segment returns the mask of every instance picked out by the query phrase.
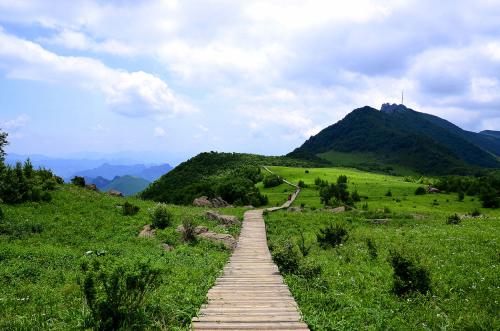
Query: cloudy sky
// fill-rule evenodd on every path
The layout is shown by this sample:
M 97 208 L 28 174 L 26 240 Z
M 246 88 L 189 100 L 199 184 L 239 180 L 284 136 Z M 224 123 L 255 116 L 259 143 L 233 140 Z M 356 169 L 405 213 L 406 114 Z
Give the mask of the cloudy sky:
M 369 105 L 379 108 L 383 102 L 400 102 L 401 89 L 405 91 L 405 103 L 414 109 L 443 117 L 469 130 L 500 129 L 500 0 L 453 1 L 409 0 L 354 0 L 346 1 L 324 0 L 295 1 L 291 0 L 223 0 L 219 1 L 181 0 L 146 1 L 118 0 L 112 1 L 0 0 L 0 127 L 10 133 L 10 152 L 59 156 L 85 152 L 149 151 L 173 163 L 203 151 L 210 150 L 286 154 L 322 128 L 339 120 L 354 108 Z

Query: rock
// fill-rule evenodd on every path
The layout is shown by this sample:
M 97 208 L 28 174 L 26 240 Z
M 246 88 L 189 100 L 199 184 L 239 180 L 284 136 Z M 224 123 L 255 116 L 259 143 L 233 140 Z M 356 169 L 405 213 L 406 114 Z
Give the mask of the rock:
M 373 224 L 380 225 L 386 224 L 391 220 L 389 219 L 373 219 L 371 220 Z
M 165 251 L 171 251 L 175 248 L 174 247 L 168 244 L 164 243 L 163 242 L 162 247 Z
M 428 190 L 427 188 L 428 193 L 440 193 L 440 190 L 429 185 Z
M 211 199 L 205 196 L 201 196 L 201 197 L 194 199 L 193 204 L 194 206 L 203 207 L 209 207 L 218 208 L 228 207 L 232 206 L 220 197 L 215 198 Z
M 193 204 L 194 206 L 201 207 L 211 207 L 212 205 L 210 201 L 207 196 L 204 196 L 194 199 Z
M 155 235 L 155 231 L 150 224 L 146 224 L 140 232 L 138 236 L 141 237 L 154 237 Z
M 247 206 L 243 206 L 243 208 L 248 209 L 254 209 L 255 207 L 251 205 L 245 205 Z
M 330 211 L 334 213 L 338 213 L 345 212 L 346 211 L 346 207 L 344 206 L 339 206 L 341 207 L 334 208 L 330 210 Z
M 196 233 L 194 234 L 199 234 L 203 233 L 208 232 L 208 228 L 204 226 L 196 226 L 194 232 Z
M 205 217 L 211 220 L 213 220 L 225 225 L 241 224 L 237 217 L 229 215 L 222 215 L 216 212 L 210 211 L 205 212 Z
M 300 212 L 303 210 L 299 207 L 289 207 L 287 210 L 287 211 L 292 212 Z
M 111 188 L 108 192 L 108 193 L 110 196 L 119 197 L 123 197 L 123 194 L 119 191 L 112 189 Z
M 95 184 L 88 184 L 87 186 L 86 184 L 86 189 L 94 191 L 99 192 L 99 190 Z
M 198 236 L 206 239 L 210 241 L 223 243 L 228 249 L 233 250 L 236 248 L 237 242 L 235 238 L 231 235 L 227 234 L 222 234 L 209 231 L 202 233 Z

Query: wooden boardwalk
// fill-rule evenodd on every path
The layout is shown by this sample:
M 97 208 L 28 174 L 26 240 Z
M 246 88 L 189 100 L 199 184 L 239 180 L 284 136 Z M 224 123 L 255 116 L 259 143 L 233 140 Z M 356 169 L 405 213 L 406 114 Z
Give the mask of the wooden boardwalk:
M 263 218 L 263 210 L 250 210 L 245 213 L 243 225 L 237 246 L 224 270 L 223 275 L 217 279 L 215 286 L 208 293 L 208 304 L 203 306 L 199 313 L 199 316 L 193 319 L 191 327 L 195 330 L 309 330 L 306 324 L 302 321 L 297 305 L 271 257 L 267 244 L 265 225 Z M 299 192 L 298 188 L 291 201 L 287 201 L 282 207 L 270 208 L 270 211 L 288 207 Z

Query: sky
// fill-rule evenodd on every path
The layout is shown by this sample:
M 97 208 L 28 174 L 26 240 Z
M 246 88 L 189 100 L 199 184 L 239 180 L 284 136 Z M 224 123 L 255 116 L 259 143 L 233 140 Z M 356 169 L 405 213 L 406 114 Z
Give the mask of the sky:
M 249 152 L 270 155 L 285 155 L 323 128 L 340 120 L 353 109 L 368 105 L 378 108 L 385 102 L 400 103 L 403 89 L 407 107 L 442 117 L 468 130 L 500 129 L 500 0 L 449 1 L 404 0 L 311 0 L 307 1 L 281 0 L 178 0 L 141 1 L 125 0 L 71 0 L 0 0 L 0 128 L 9 133 L 9 153 L 48 155 L 52 156 L 124 154 L 143 155 L 144 161 L 160 160 L 176 163 L 203 151 Z

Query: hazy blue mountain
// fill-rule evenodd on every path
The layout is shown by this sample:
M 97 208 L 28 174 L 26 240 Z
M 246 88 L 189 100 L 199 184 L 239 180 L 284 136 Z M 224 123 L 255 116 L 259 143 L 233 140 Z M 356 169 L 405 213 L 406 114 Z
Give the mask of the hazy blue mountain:
M 495 138 L 500 139 L 500 131 L 489 130 L 485 130 L 478 133 L 484 136 L 491 137 Z
M 121 192 L 126 196 L 134 195 L 139 192 L 144 190 L 150 183 L 150 182 L 142 178 L 126 175 L 124 176 L 117 176 L 105 186 L 100 189 L 103 191 L 107 191 L 113 189 Z
M 106 163 L 95 168 L 86 170 L 80 171 L 73 175 L 92 178 L 102 177 L 106 179 L 111 180 L 117 176 L 123 176 L 128 175 L 136 177 L 143 178 L 149 181 L 153 181 L 157 179 L 172 169 L 170 165 L 166 164 L 157 166 L 151 166 L 149 167 L 143 164 L 125 165 L 113 165 Z

